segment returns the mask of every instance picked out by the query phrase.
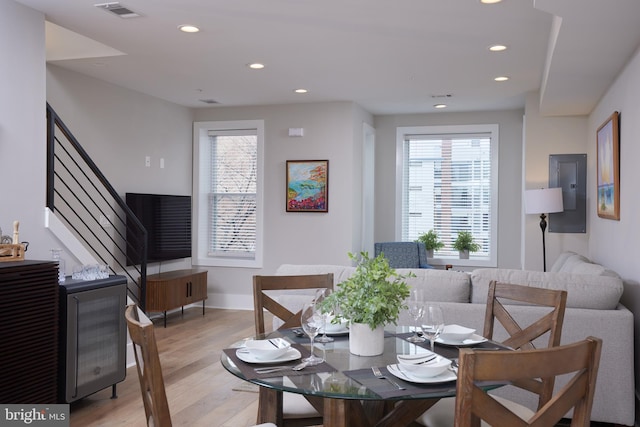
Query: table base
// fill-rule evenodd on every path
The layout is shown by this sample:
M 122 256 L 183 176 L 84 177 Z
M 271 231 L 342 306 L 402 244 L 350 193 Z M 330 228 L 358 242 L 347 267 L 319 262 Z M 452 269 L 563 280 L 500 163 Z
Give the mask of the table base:
M 414 422 L 421 414 L 433 406 L 440 399 L 392 400 L 358 400 L 305 396 L 310 403 L 323 415 L 323 427 L 410 427 L 420 425 Z M 283 425 L 282 403 L 283 392 L 260 386 L 259 393 L 258 423 L 272 422 L 279 426 Z

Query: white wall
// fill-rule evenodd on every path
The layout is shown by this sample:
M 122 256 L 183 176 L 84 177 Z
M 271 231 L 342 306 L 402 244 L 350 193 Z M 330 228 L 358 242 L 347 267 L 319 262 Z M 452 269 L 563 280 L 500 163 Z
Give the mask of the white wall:
M 362 131 L 362 121 L 372 122 L 371 116 L 351 102 L 324 103 L 252 107 L 242 108 L 215 108 L 194 110 L 195 121 L 260 119 L 265 121 L 265 206 L 264 213 L 265 233 L 264 237 L 265 245 L 264 264 L 262 269 L 211 268 L 209 273 L 210 305 L 252 306 L 251 294 L 252 278 L 253 274 L 273 274 L 279 265 L 284 263 L 303 264 L 349 264 L 347 252 L 360 250 L 360 207 Z M 285 211 L 285 171 L 286 160 L 320 160 L 329 159 L 329 200 L 328 213 L 293 213 Z M 304 137 L 288 137 L 288 130 L 292 127 L 304 129 Z
M 640 264 L 637 258 L 636 244 L 640 241 L 640 200 L 638 189 L 640 149 L 640 49 L 635 54 L 624 70 L 599 103 L 589 117 L 588 126 L 588 135 L 589 171 L 590 177 L 588 191 L 592 197 L 588 201 L 588 218 L 590 235 L 589 246 L 589 256 L 615 270 L 625 278 L 636 281 L 640 280 Z M 620 221 L 598 218 L 595 204 L 596 186 L 596 129 L 615 111 L 620 112 Z
M 161 192 L 165 194 L 190 195 L 192 190 L 191 173 L 192 158 L 191 153 L 192 113 L 190 109 L 95 79 L 49 64 L 47 68 L 46 93 L 48 102 L 65 123 L 117 191 L 123 196 L 127 192 Z M 151 156 L 151 167 L 145 167 L 145 156 Z M 160 168 L 160 158 L 164 158 L 164 168 Z
M 635 314 L 635 345 L 636 363 L 635 367 L 636 389 L 636 403 L 640 400 L 640 318 L 640 265 L 636 245 L 640 240 L 640 200 L 638 188 L 640 177 L 640 169 L 638 162 L 640 154 L 640 50 L 638 50 L 614 83 L 603 97 L 589 117 L 588 126 L 589 179 L 588 192 L 594 197 L 588 198 L 589 258 L 605 265 L 620 274 L 625 282 L 625 290 L 621 302 Z M 596 129 L 615 111 L 620 112 L 620 221 L 604 219 L 597 216 L 595 197 L 597 185 L 595 178 L 596 172 Z
M 0 227 L 5 235 L 12 235 L 14 219 L 20 221 L 20 240 L 31 243 L 25 255 L 27 259 L 50 259 L 49 249 L 59 246 L 44 227 L 44 216 L 46 177 L 45 77 L 45 50 L 44 15 L 10 0 L 0 2 Z
M 499 127 L 499 160 L 498 253 L 498 266 L 505 268 L 520 268 L 520 231 L 521 207 L 518 201 L 521 197 L 520 179 L 522 168 L 521 160 L 522 150 L 522 110 L 505 111 L 458 113 L 441 113 L 410 115 L 375 116 L 376 138 L 376 224 L 375 241 L 394 241 L 395 224 L 396 148 L 396 128 L 402 126 L 492 124 L 497 123 Z
M 528 94 L 526 100 L 523 153 L 524 165 L 522 185 L 524 190 L 549 187 L 549 156 L 553 154 L 587 154 L 588 165 L 592 162 L 593 152 L 589 154 L 587 131 L 587 116 L 549 117 L 541 116 L 538 107 L 539 93 L 533 92 Z M 522 251 L 524 269 L 542 271 L 543 267 L 542 254 L 542 239 L 539 215 L 523 215 L 523 244 Z M 546 247 L 547 269 L 551 267 L 560 253 L 569 250 L 587 256 L 588 233 L 550 233 L 547 227 L 546 236 Z M 587 206 L 595 194 L 587 185 Z M 587 184 L 591 181 L 592 175 L 587 172 Z

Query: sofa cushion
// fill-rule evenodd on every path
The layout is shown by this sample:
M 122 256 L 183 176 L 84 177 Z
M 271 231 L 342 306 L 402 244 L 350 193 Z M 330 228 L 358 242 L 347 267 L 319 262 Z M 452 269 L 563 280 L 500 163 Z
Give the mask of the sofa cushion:
M 550 270 L 552 272 L 593 275 L 602 276 L 619 277 L 617 273 L 607 269 L 601 265 L 593 263 L 587 258 L 574 252 L 566 251 L 561 254 L 557 259 Z
M 430 269 L 396 269 L 397 273 L 405 275 L 411 272 L 416 277 L 410 277 L 406 279 L 406 283 L 413 288 L 422 289 L 427 300 L 437 302 L 451 302 L 468 303 L 471 297 L 470 278 L 468 273 L 455 271 Z
M 500 282 L 551 289 L 567 290 L 567 307 L 606 310 L 616 309 L 623 291 L 623 281 L 618 277 L 578 274 L 530 271 L 511 269 L 487 269 L 475 269 L 471 275 L 471 299 L 472 303 L 486 304 L 489 283 L 493 280 Z
M 590 261 L 585 257 L 574 252 L 570 251 L 565 251 L 560 254 L 552 266 L 549 272 L 566 272 L 570 273 L 572 268 L 579 263 L 589 263 Z
M 450 271 L 431 269 L 395 269 L 398 274 L 406 275 L 410 272 L 416 275 L 406 279 L 406 283 L 410 286 L 416 288 L 423 289 L 428 300 L 438 302 L 456 302 L 469 303 L 471 296 L 469 274 L 464 272 Z M 334 285 L 344 281 L 355 271 L 355 267 L 331 265 L 303 265 L 283 264 L 276 271 L 276 275 L 302 275 L 334 273 Z

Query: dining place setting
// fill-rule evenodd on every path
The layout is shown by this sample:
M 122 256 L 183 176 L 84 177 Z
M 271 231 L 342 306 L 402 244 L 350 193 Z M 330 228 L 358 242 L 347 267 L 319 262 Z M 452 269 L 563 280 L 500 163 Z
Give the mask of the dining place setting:
M 475 329 L 455 324 L 445 324 L 441 309 L 438 305 L 422 303 L 419 298 L 408 302 L 408 311 L 415 321 L 414 326 L 409 328 L 397 327 L 398 332 L 394 334 L 397 338 L 413 344 L 408 353 L 397 353 L 395 362 L 382 366 L 373 366 L 369 369 L 350 370 L 342 373 L 362 384 L 383 398 L 396 398 L 404 396 L 429 392 L 455 393 L 458 370 L 458 353 L 460 348 L 470 347 L 491 350 L 509 350 L 509 348 L 498 343 L 492 342 L 476 333 Z M 403 329 L 410 329 L 406 333 Z M 381 382 L 376 379 L 386 380 Z
M 316 355 L 317 349 L 316 343 L 330 343 L 338 338 L 348 336 L 348 328 L 346 322 L 331 323 L 334 317 L 330 314 L 321 312 L 317 304 L 324 294 L 319 292 L 314 300 L 304 305 L 300 313 L 301 327 L 278 331 L 279 338 L 268 334 L 263 339 L 246 339 L 236 347 L 223 350 L 240 370 L 246 379 L 270 378 L 274 374 L 290 376 L 323 372 L 333 372 L 337 370 L 326 362 L 324 355 L 320 356 Z M 305 335 L 310 343 L 309 348 L 302 345 Z
M 481 347 L 487 343 L 487 339 L 477 334 L 475 329 L 455 324 L 445 324 L 444 316 L 441 307 L 437 304 L 426 302 L 422 292 L 417 289 L 412 289 L 406 302 L 407 312 L 414 324 L 408 328 L 397 327 L 396 337 L 413 344 L 413 348 L 409 347 L 410 353 L 398 353 L 394 362 L 383 366 L 372 366 L 370 371 L 365 369 L 344 372 L 344 374 L 363 384 L 384 398 L 400 397 L 404 395 L 424 393 L 426 389 L 431 390 L 454 391 L 458 367 L 457 363 L 459 347 Z M 508 349 L 495 343 L 489 343 L 489 349 Z M 385 379 L 387 382 L 378 382 L 373 379 Z

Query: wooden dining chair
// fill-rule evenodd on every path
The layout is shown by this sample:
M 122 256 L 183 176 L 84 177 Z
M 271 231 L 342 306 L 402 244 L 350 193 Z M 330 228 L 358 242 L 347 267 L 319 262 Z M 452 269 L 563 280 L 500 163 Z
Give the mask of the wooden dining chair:
M 481 420 L 494 427 L 554 426 L 573 408 L 571 427 L 589 427 L 602 344 L 602 339 L 590 337 L 582 341 L 566 345 L 540 349 L 516 351 L 484 351 L 468 348 L 460 350 L 458 378 L 456 388 L 456 400 L 454 422 L 454 427 L 479 427 Z M 554 394 L 550 398 L 542 407 L 525 414 L 512 412 L 493 396 L 477 385 L 488 381 L 508 382 L 545 382 L 562 375 L 570 376 L 568 382 Z
M 545 348 L 557 347 L 560 343 L 567 297 L 567 292 L 563 290 L 556 290 L 490 281 L 489 285 L 484 324 L 483 336 L 492 340 L 499 324 L 506 332 L 507 336 L 501 343 L 516 350 L 530 350 L 535 349 L 534 341 L 547 334 L 548 338 Z M 442 399 L 420 417 L 416 422 L 429 427 L 451 427 L 453 423 L 455 399 Z M 527 326 L 522 326 L 507 309 L 510 302 L 523 303 L 528 305 L 548 308 L 545 314 Z M 538 408 L 542 407 L 550 398 L 555 384 L 555 376 L 543 382 L 517 381 L 512 385 L 537 394 Z M 514 402 L 502 399 L 503 403 L 514 410 L 527 408 Z
M 300 315 L 302 305 L 301 303 L 299 309 L 294 312 L 289 309 L 272 294 L 271 291 L 292 291 L 322 289 L 322 288 L 333 289 L 333 273 L 326 274 L 283 276 L 271 276 L 257 275 L 253 277 L 254 309 L 256 335 L 264 334 L 266 332 L 264 318 L 264 311 L 266 310 L 278 319 L 281 323 L 278 329 L 283 329 L 297 327 L 301 326 Z M 314 297 L 301 295 L 299 301 L 306 299 L 310 300 Z
M 130 336 L 132 341 L 143 402 L 148 426 L 161 427 L 171 427 L 172 425 L 170 413 L 165 391 L 164 382 L 154 332 L 153 324 L 147 317 L 140 313 L 136 305 L 128 305 L 125 311 L 125 316 Z
M 296 291 L 305 290 L 310 291 L 323 288 L 333 289 L 333 273 L 327 274 L 287 276 L 274 276 L 254 275 L 253 280 L 255 327 L 256 335 L 265 334 L 265 310 L 273 315 L 280 324 L 276 329 L 283 329 L 301 326 L 300 314 L 302 303 L 299 311 L 297 307 L 291 309 L 286 307 L 274 293 L 276 291 Z M 284 393 L 280 394 L 260 386 L 259 391 L 258 419 L 259 423 L 264 415 L 272 412 L 274 406 L 278 406 L 276 413 L 278 420 L 277 424 L 287 426 L 307 426 L 323 424 L 322 411 L 322 399 L 306 398 L 302 395 L 291 393 Z M 300 302 L 305 299 L 311 300 L 313 295 L 302 295 L 297 297 Z M 281 398 L 282 412 L 278 407 Z

